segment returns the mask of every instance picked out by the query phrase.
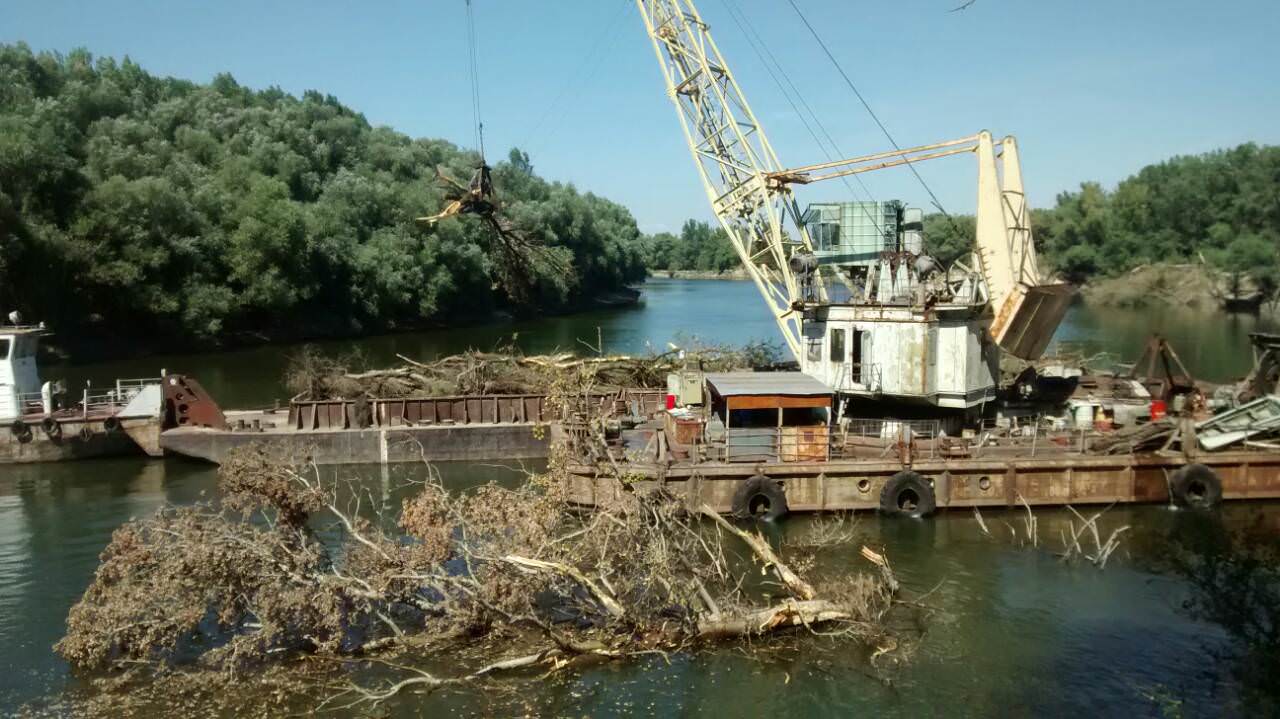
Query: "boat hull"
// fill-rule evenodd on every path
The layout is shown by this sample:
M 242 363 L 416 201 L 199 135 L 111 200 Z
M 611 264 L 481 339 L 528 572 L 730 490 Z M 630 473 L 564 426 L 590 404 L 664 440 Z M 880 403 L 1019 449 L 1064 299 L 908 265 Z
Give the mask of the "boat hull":
M 627 485 L 589 465 L 570 466 L 571 497 L 584 506 L 606 505 L 639 487 L 662 485 L 694 506 L 705 504 L 720 512 L 731 511 L 734 494 L 745 480 L 758 473 L 782 482 L 789 509 L 796 512 L 878 510 L 882 491 L 892 476 L 908 468 L 931 483 L 938 508 L 1049 506 L 1170 502 L 1170 475 L 1191 462 L 1207 465 L 1221 479 L 1223 500 L 1280 499 L 1280 452 L 1245 451 L 1204 454 L 1190 458 L 1174 452 L 1099 456 L 1011 457 L 954 460 L 934 459 L 918 461 L 908 466 L 896 461 L 849 459 L 818 463 L 711 463 L 679 467 L 626 464 Z
M 0 426 L 0 464 L 22 464 L 122 456 L 159 456 L 160 421 L 156 418 L 120 418 L 117 426 L 108 430 L 106 418 L 60 419 L 61 432 L 50 434 L 40 425 L 28 426 L 27 432 L 15 433 L 11 422 Z

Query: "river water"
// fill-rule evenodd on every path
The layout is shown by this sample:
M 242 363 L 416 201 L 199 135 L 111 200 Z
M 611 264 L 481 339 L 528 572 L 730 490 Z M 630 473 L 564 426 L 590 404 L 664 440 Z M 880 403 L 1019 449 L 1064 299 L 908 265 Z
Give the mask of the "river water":
M 1190 618 L 1182 608 L 1191 585 L 1159 567 L 1171 539 L 1257 522 L 1280 526 L 1280 504 L 1236 504 L 1205 518 L 1163 507 L 1116 507 L 1104 517 L 1104 530 L 1130 524 L 1129 538 L 1105 570 L 1062 562 L 1054 555 L 1067 514 L 1051 510 L 1040 515 L 1042 548 L 1021 547 L 1008 536 L 1022 525 L 1017 513 L 988 512 L 993 537 L 984 535 L 972 515 L 956 512 L 921 522 L 885 521 L 870 515 L 858 519 L 858 541 L 820 554 L 819 571 L 864 566 L 856 551 L 861 543 L 886 546 L 908 594 L 922 595 L 931 610 L 902 632 L 914 649 L 903 666 L 870 665 L 865 650 L 818 641 L 801 653 L 778 652 L 762 663 L 732 650 L 605 667 L 533 685 L 525 699 L 540 713 L 586 715 L 717 713 L 846 716 L 860 709 L 895 715 L 1155 715 L 1174 709 L 1187 715 L 1222 714 L 1238 694 L 1227 668 L 1215 659 L 1230 643 L 1221 628 Z M 179 460 L 115 459 L 54 465 L 0 468 L 0 648 L 0 713 L 45 700 L 77 682 L 50 647 L 61 635 L 66 612 L 89 584 L 100 552 L 118 526 L 168 503 L 190 503 L 215 494 L 214 468 Z M 513 341 L 528 352 L 580 347 L 579 339 L 617 353 L 695 341 L 736 343 L 777 337 L 751 282 L 650 280 L 641 305 L 539 320 L 321 343 L 320 350 L 341 355 L 357 347 L 371 366 L 393 364 L 397 353 L 418 359 Z M 1096 310 L 1078 305 L 1069 312 L 1056 340 L 1091 353 L 1107 349 L 1132 362 L 1151 331 L 1167 335 L 1192 372 L 1222 382 L 1242 375 L 1250 366 L 1247 332 L 1274 329 L 1254 318 L 1157 311 Z M 158 374 L 159 367 L 196 376 L 225 407 L 259 406 L 287 397 L 280 378 L 288 356 L 299 348 L 274 346 L 228 352 L 45 369 L 46 378 L 66 377 L 70 386 Z M 456 693 L 408 698 L 391 713 L 508 713 L 515 708 L 492 705 L 476 694 Z M 453 487 L 513 478 L 512 472 L 488 465 L 446 465 L 442 473 Z M 376 486 L 388 480 L 376 469 L 336 470 Z M 779 533 L 805 532 L 814 520 L 801 518 L 785 522 Z

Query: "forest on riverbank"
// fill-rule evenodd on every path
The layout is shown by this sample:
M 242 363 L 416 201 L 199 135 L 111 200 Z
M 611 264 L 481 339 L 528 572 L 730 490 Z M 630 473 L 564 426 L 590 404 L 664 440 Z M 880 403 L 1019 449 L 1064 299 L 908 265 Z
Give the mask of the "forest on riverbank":
M 1199 155 L 1181 156 L 1148 166 L 1108 190 L 1095 182 L 1084 182 L 1079 190 L 1058 194 L 1054 207 L 1033 210 L 1032 224 L 1037 248 L 1046 267 L 1077 285 L 1117 278 L 1145 265 L 1196 264 L 1222 277 L 1229 292 L 1234 287 L 1254 288 L 1273 300 L 1280 289 L 1280 147 L 1249 144 Z M 720 271 L 736 267 L 736 257 L 723 230 L 690 220 L 679 237 L 658 234 L 645 238 L 645 257 L 650 269 Z M 925 233 L 928 250 L 948 265 L 967 251 L 974 241 L 974 216 L 936 213 L 926 216 Z
M 679 235 L 663 232 L 645 236 L 642 242 L 642 253 L 646 268 L 655 272 L 678 271 L 692 271 L 710 273 L 724 273 L 739 269 L 741 264 L 725 230 L 717 224 L 713 226 L 708 222 L 691 219 L 685 222 Z
M 1145 167 L 1109 191 L 1096 182 L 1084 182 L 1078 191 L 1060 193 L 1053 208 L 1034 210 L 1032 221 L 1036 244 L 1044 261 L 1067 280 L 1078 283 L 1119 276 L 1146 265 L 1193 263 L 1223 272 L 1233 282 L 1248 281 L 1265 294 L 1274 296 L 1280 285 L 1280 147 L 1248 144 L 1198 155 L 1180 156 Z M 927 217 L 926 232 L 930 246 L 944 260 L 955 258 L 972 239 L 973 218 L 959 217 L 955 227 L 939 214 Z
M 485 318 L 497 311 L 528 314 L 566 310 L 645 276 L 638 230 L 630 211 L 615 202 L 537 176 L 527 155 L 516 149 L 492 171 L 506 215 L 522 234 L 550 247 L 560 261 L 549 266 L 530 265 L 530 288 L 518 298 L 500 280 L 485 228 L 475 218 L 463 217 L 426 228 L 413 219 L 438 212 L 447 199 L 436 168 L 466 183 L 480 157 L 441 139 L 416 139 L 370 122 L 334 97 L 311 91 L 298 98 L 276 88 L 254 91 L 222 73 L 206 84 L 152 75 L 129 59 L 95 58 L 88 52 L 36 53 L 20 44 L 0 46 L 0 307 L 48 323 L 64 335 L 171 340 L 204 346 L 253 339 L 352 334 Z

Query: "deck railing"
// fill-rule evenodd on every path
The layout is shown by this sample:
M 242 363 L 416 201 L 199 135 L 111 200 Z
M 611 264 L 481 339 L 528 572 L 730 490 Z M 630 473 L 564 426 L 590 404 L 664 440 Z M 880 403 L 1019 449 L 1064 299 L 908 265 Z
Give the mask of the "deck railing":
M 799 426 L 750 428 L 731 428 L 720 433 L 721 439 L 710 446 L 709 458 L 735 462 L 817 462 L 826 461 L 830 456 L 830 429 L 825 425 Z
M 21 393 L 16 395 L 18 407 L 19 416 L 38 415 L 44 414 L 44 407 L 42 394 L 38 392 L 32 393 Z
M 126 403 L 142 391 L 146 387 L 152 385 L 157 385 L 163 383 L 163 378 L 157 377 L 153 378 L 117 379 L 115 383 L 117 396 L 122 403 Z
M 294 400 L 289 405 L 289 426 L 301 430 L 412 426 L 520 423 L 545 423 L 559 420 L 560 408 L 557 403 L 549 402 L 545 395 L 525 394 L 490 395 L 354 400 Z M 584 401 L 599 405 L 599 410 L 607 417 L 625 415 L 645 416 L 659 408 L 663 395 L 660 390 L 625 390 L 621 392 L 592 395 Z
M 940 440 L 944 437 L 940 422 L 936 420 L 911 420 L 851 418 L 843 421 L 833 437 L 833 452 L 837 457 L 878 452 L 883 455 L 908 453 L 912 456 L 934 458 L 945 450 Z

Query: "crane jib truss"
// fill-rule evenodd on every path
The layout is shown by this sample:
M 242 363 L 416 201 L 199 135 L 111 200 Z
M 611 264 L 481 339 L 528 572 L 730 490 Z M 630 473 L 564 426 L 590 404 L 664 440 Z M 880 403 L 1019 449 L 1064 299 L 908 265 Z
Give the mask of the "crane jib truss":
M 796 299 L 809 294 L 819 302 L 828 299 L 819 273 L 799 278 L 789 263 L 796 252 L 812 252 L 812 245 L 790 188 L 776 179 L 784 169 L 691 0 L 636 0 L 662 69 L 667 91 L 674 104 L 710 203 L 743 264 L 768 304 L 791 352 L 800 359 L 802 314 L 795 305 Z M 791 225 L 794 235 L 784 230 L 784 221 Z

